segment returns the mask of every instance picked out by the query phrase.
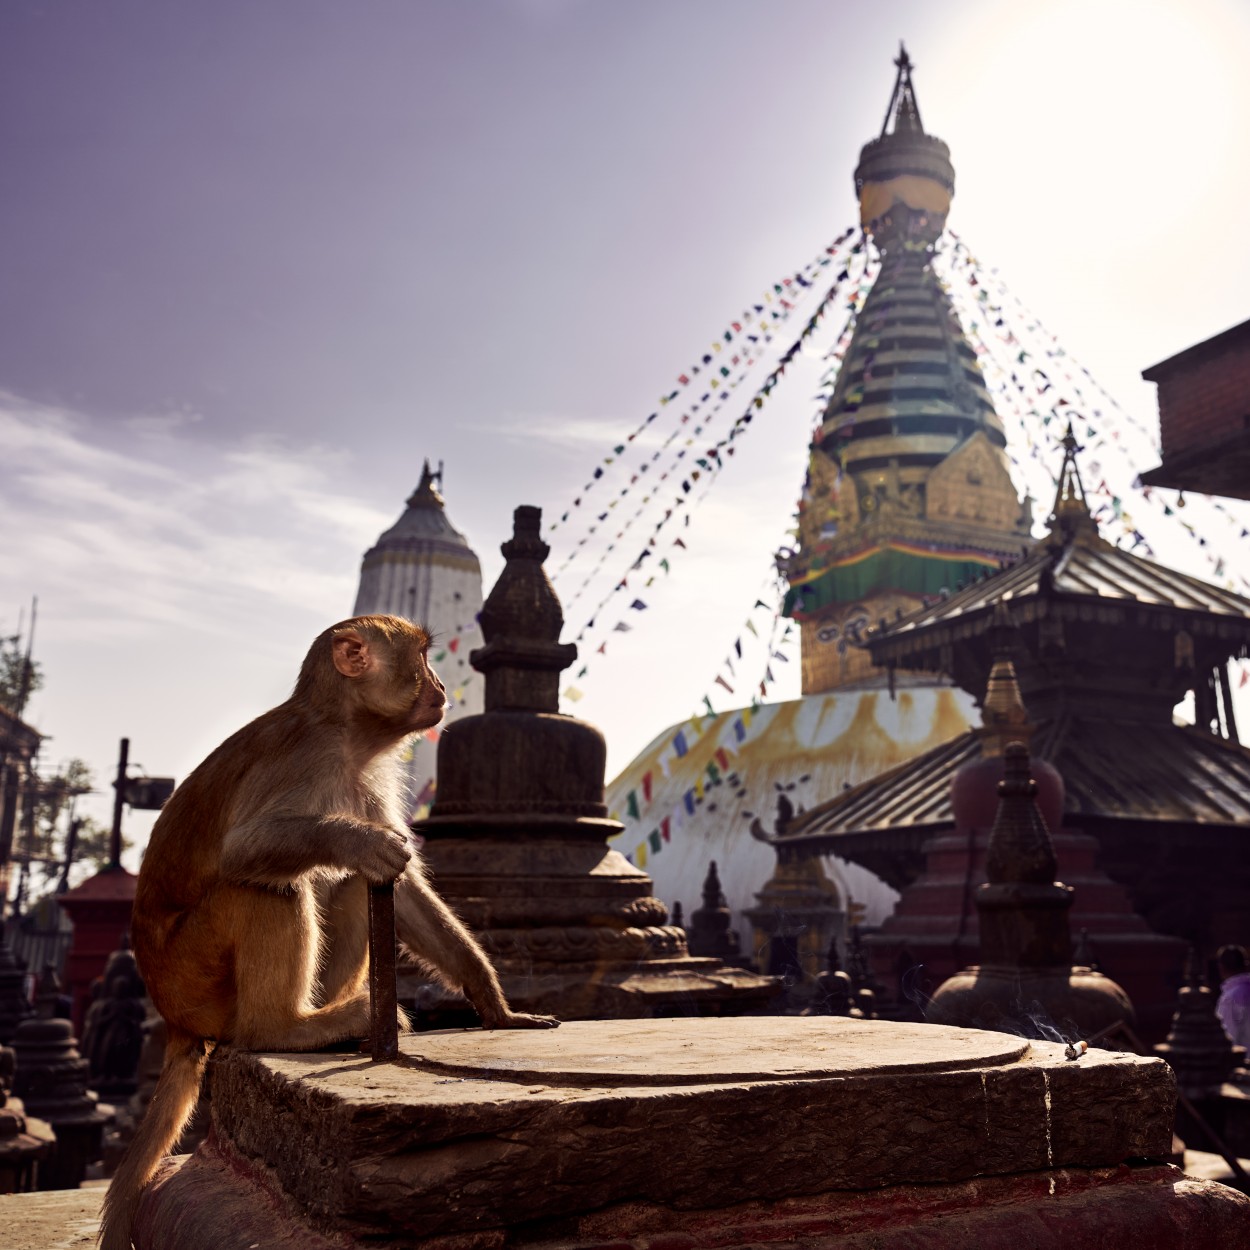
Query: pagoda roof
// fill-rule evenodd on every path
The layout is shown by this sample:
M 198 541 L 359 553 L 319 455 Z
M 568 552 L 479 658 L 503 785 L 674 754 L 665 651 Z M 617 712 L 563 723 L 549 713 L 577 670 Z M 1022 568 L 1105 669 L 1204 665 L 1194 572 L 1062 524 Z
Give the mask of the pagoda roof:
M 1039 724 L 1030 742 L 1031 753 L 1055 766 L 1065 782 L 1064 810 L 1073 825 L 1105 820 L 1244 828 L 1250 824 L 1250 749 L 1190 726 L 1114 721 L 1063 714 Z M 955 770 L 981 757 L 981 738 L 975 729 L 938 746 L 797 816 L 782 835 L 770 839 L 778 850 L 792 848 L 805 854 L 836 854 L 872 870 L 897 889 L 909 883 L 923 842 L 937 831 L 954 827 L 950 786 Z
M 1002 604 L 1017 626 L 1049 616 L 1110 626 L 1129 625 L 1137 629 L 1184 629 L 1192 635 L 1228 643 L 1227 655 L 1250 646 L 1250 599 L 1116 546 L 1102 537 L 1089 511 L 1076 462 L 1076 444 L 1069 426 L 1049 533 L 1015 564 L 988 574 L 941 600 L 871 632 L 867 644 L 877 665 L 923 668 L 936 649 L 988 633 Z
M 1035 617 L 1042 601 L 1070 600 L 1074 607 L 1096 603 L 1111 610 L 1130 610 L 1137 624 L 1154 611 L 1187 615 L 1186 628 L 1250 640 L 1250 599 L 1120 548 L 1096 535 L 1092 540 L 1068 545 L 1041 542 L 1025 557 L 1009 567 L 991 573 L 942 600 L 874 631 L 868 644 L 879 663 L 899 662 L 920 646 L 927 650 L 943 643 L 979 634 L 988 628 L 997 603 L 1007 603 L 1017 624 Z

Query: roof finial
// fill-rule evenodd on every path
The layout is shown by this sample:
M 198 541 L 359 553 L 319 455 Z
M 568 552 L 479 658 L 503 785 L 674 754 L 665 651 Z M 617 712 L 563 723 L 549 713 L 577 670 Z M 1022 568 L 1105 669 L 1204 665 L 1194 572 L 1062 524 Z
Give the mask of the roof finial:
M 1051 537 L 1057 537 L 1066 544 L 1080 533 L 1097 535 L 1097 527 L 1092 516 L 1076 459 L 1077 452 L 1082 449 L 1077 445 L 1070 420 L 1061 444 L 1064 449 L 1064 459 L 1058 476 L 1055 502 L 1049 520 Z
M 893 63 L 897 68 L 896 79 L 881 131 L 881 137 L 885 138 L 892 115 L 894 119 L 894 133 L 910 130 L 924 133 L 911 79 L 912 63 L 900 39 L 900 51 Z
M 406 502 L 409 507 L 444 507 L 444 501 L 439 490 L 435 488 L 435 481 L 441 489 L 443 478 L 443 464 L 441 460 L 437 471 L 432 471 L 427 457 L 424 461 L 420 480 L 416 489 Z

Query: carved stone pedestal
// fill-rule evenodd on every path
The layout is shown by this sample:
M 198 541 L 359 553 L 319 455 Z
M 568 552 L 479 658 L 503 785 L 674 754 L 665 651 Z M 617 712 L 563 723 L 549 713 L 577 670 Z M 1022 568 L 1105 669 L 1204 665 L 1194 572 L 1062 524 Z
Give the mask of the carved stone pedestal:
M 577 657 L 576 645 L 559 643 L 561 607 L 541 565 L 549 550 L 540 539 L 540 510 L 521 506 L 514 514 L 515 535 L 500 548 L 507 562 L 479 617 L 486 646 L 471 652 L 471 665 L 485 677 L 484 714 L 462 718 L 447 727 L 439 741 L 437 794 L 429 817 L 413 826 L 425 840 L 424 857 L 437 889 L 479 938 L 498 971 L 509 1002 L 515 1009 L 553 1014 L 563 1020 L 688 1015 L 736 1015 L 764 1009 L 780 990 L 780 983 L 712 956 L 692 957 L 682 928 L 668 924 L 665 906 L 653 896 L 651 878 L 605 844 L 622 826 L 608 817 L 604 798 L 605 740 L 594 726 L 557 712 L 559 674 Z M 464 1001 L 407 973 L 401 980 L 401 997 L 439 1025 L 462 1022 Z
M 542 828 L 527 828 L 510 838 L 504 820 L 458 828 L 445 824 L 426 844 L 425 857 L 440 893 L 452 900 L 460 917 L 476 932 L 497 971 L 513 1009 L 557 1015 L 561 1019 L 740 1014 L 762 1010 L 775 995 L 776 983 L 718 958 L 690 956 L 682 929 L 666 924 L 665 906 L 651 895 L 651 879 L 601 842 L 543 835 Z M 401 997 L 444 1016 L 452 996 L 443 988 L 402 977 Z M 421 827 L 429 835 L 436 827 L 428 821 Z
M 597 1247 L 733 1248 L 780 1242 L 885 1250 L 976 1245 L 982 1250 L 1080 1250 L 1132 1244 L 1159 1250 L 1217 1250 L 1250 1238 L 1250 1199 L 1216 1184 L 1191 1180 L 1159 1161 L 1170 1149 L 1174 1087 L 1169 1069 L 1159 1060 L 1098 1051 L 1069 1063 L 1057 1045 L 962 1029 L 833 1018 L 756 1018 L 574 1022 L 551 1032 L 452 1031 L 405 1036 L 399 1065 L 377 1065 L 357 1056 L 226 1054 L 216 1070 L 212 1134 L 194 1156 L 174 1163 L 144 1198 L 135 1237 L 140 1250 L 244 1250 L 248 1248 L 482 1250 L 529 1246 L 555 1250 Z

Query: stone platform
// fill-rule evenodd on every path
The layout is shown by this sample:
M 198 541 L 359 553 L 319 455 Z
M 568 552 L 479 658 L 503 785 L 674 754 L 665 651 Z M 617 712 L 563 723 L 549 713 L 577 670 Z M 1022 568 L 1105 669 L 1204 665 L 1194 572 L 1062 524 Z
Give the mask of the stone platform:
M 172 1166 L 144 1200 L 137 1232 L 139 1250 L 223 1250 L 426 1246 L 440 1250 L 498 1250 L 504 1246 L 724 1248 L 794 1240 L 845 1247 L 1101 1247 L 1132 1242 L 1140 1249 L 1250 1246 L 1250 1199 L 1157 1162 L 1170 1151 L 1174 1080 L 1162 1061 L 1097 1051 L 1070 1063 L 1059 1046 L 971 1030 L 833 1018 L 757 1018 L 571 1022 L 552 1032 L 449 1031 L 401 1038 L 403 1064 L 383 1067 L 359 1056 L 226 1054 L 214 1067 L 212 1134 L 195 1155 Z

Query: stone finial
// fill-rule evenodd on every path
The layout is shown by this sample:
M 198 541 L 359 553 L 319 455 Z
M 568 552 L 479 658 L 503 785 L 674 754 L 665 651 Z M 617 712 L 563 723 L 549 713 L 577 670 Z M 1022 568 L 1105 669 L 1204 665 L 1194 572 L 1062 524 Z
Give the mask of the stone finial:
M 1205 983 L 1197 951 L 1191 946 L 1170 1030 L 1165 1041 L 1154 1048 L 1156 1053 L 1167 1061 L 1176 1073 L 1178 1088 L 1190 1098 L 1202 1098 L 1215 1092 L 1237 1065 L 1240 1054 L 1225 1032 L 1216 1013 L 1217 996 Z
M 1041 1036 L 1057 1022 L 1077 1036 L 1089 1036 L 1117 1022 L 1133 1020 L 1133 1006 L 1124 991 L 1110 979 L 1081 965 L 1074 967 L 1068 913 L 1073 901 L 1073 889 L 1055 880 L 1057 861 L 1047 826 L 1037 807 L 1037 785 L 1031 776 L 1029 753 L 1023 743 L 1011 742 L 1004 753 L 1005 776 L 998 784 L 999 801 L 986 854 L 987 881 L 974 891 L 980 930 L 980 964 L 957 973 L 938 987 L 924 1012 L 928 1022 L 983 1028 Z
M 34 1188 L 36 1163 L 50 1152 L 53 1143 L 49 1129 L 46 1137 L 37 1136 L 30 1131 L 19 1101 L 9 1106 L 8 1099 L 15 1072 L 15 1055 L 12 1049 L 0 1045 L 0 1194 L 28 1192 Z
M 688 933 L 688 949 L 692 955 L 734 958 L 739 954 L 737 935 L 732 928 L 732 919 L 721 884 L 715 860 L 709 862 L 709 868 L 702 890 L 702 906 L 693 912 Z
M 1004 751 L 1005 776 L 998 784 L 999 802 L 986 853 L 987 882 L 977 889 L 975 899 L 980 919 L 982 965 L 1015 968 L 1071 968 L 1071 938 L 1067 914 L 1072 902 L 1072 889 L 1056 881 L 1057 861 L 1050 835 L 1036 803 L 1037 784 L 1030 775 L 1030 756 L 1025 745 L 1013 741 Z
M 722 909 L 727 905 L 719 877 L 716 861 L 712 859 L 709 863 L 709 868 L 702 889 L 702 895 L 703 907 L 710 910 Z
M 143 1026 L 146 1013 L 144 1004 L 145 988 L 127 938 L 123 936 L 121 947 L 110 955 L 100 980 L 99 994 L 86 1013 L 80 1050 L 89 1061 L 92 1087 L 104 1098 L 112 1101 L 131 1096 L 136 1090 L 136 1073 L 143 1044 Z
M 986 855 L 987 881 L 995 884 L 1011 882 L 1045 884 L 1054 882 L 1057 870 L 1057 861 L 1049 833 L 1036 805 L 1037 785 L 1030 775 L 1028 750 L 1021 742 L 1011 742 L 1005 749 L 1005 775 L 998 785 L 1000 800 Z
M 558 643 L 564 620 L 560 603 L 542 565 L 550 549 L 540 536 L 541 508 L 523 505 L 514 511 L 514 536 L 500 547 L 507 563 L 483 607 L 479 621 L 487 645 L 470 653 L 470 663 L 485 676 L 485 711 L 508 710 L 557 713 L 559 674 L 577 658 L 577 645 Z
M 70 997 L 64 993 L 63 986 L 54 963 L 47 961 L 35 991 L 35 1014 L 41 1019 L 68 1019 L 70 1014 Z
M 56 1145 L 49 1159 L 39 1168 L 40 1189 L 76 1188 L 82 1183 L 88 1163 L 100 1158 L 103 1128 L 113 1109 L 100 1110 L 95 1094 L 88 1092 L 88 1061 L 79 1053 L 69 1020 L 50 1014 L 60 1008 L 63 997 L 57 979 L 44 973 L 38 998 L 39 1014 L 20 1023 L 13 1040 L 16 1062 L 13 1093 L 23 1101 L 27 1114 L 49 1122 L 56 1134 Z
M 20 1022 L 32 1013 L 32 1008 L 25 992 L 25 973 L 17 962 L 4 930 L 0 926 L 0 1045 L 10 1042 Z

